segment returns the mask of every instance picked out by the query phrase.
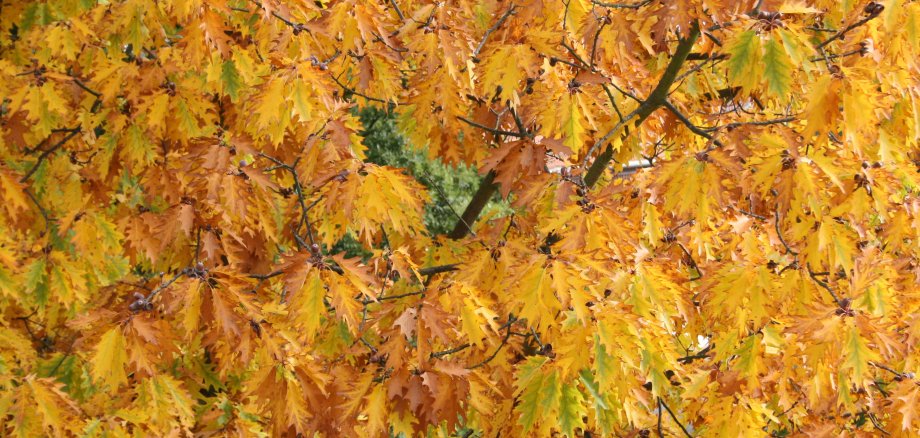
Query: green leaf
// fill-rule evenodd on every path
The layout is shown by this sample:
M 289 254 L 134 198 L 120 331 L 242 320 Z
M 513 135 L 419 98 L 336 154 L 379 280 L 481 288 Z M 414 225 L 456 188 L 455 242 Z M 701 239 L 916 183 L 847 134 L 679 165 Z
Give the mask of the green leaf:
M 26 268 L 25 277 L 25 288 L 28 295 L 34 295 L 36 302 L 40 305 L 46 304 L 48 300 L 48 285 L 46 269 L 46 263 L 44 258 L 38 258 Z
M 736 36 L 732 43 L 727 50 L 730 56 L 728 61 L 729 77 L 733 83 L 740 85 L 747 90 L 753 89 L 759 82 L 759 71 L 757 67 L 762 61 L 760 58 L 760 39 L 753 30 L 748 30 Z
M 585 132 L 585 128 L 582 122 L 582 116 L 577 95 L 570 95 L 565 101 L 562 115 L 563 119 L 562 129 L 564 137 L 564 145 L 570 148 L 576 156 L 579 152 L 584 142 Z
M 531 430 L 537 420 L 538 416 L 542 411 L 540 402 L 544 399 L 543 389 L 545 376 L 541 368 L 549 359 L 542 356 L 531 356 L 518 370 L 515 383 L 516 389 L 515 394 L 522 401 L 515 409 L 519 416 L 518 423 L 524 427 L 525 432 Z
M 91 361 L 92 376 L 96 382 L 109 385 L 110 390 L 115 390 L 122 384 L 127 383 L 127 375 L 125 369 L 127 361 L 126 342 L 120 325 L 107 331 L 102 337 L 96 347 L 96 351 Z
M 868 362 L 877 358 L 877 354 L 869 349 L 865 341 L 860 335 L 859 330 L 854 326 L 850 326 L 847 334 L 845 366 L 853 370 L 858 382 L 868 369 Z
M 582 418 L 586 415 L 587 411 L 583 403 L 585 398 L 575 385 L 565 384 L 562 388 L 558 417 L 558 422 L 561 432 L 567 436 L 575 436 L 575 429 L 584 425 Z
M 792 66 L 789 58 L 778 39 L 772 38 L 766 42 L 762 64 L 764 68 L 763 72 L 768 91 L 776 97 L 783 99 L 787 97 L 791 90 L 791 74 Z
M 221 79 L 223 83 L 224 92 L 230 97 L 232 102 L 237 102 L 239 96 L 239 92 L 243 86 L 240 75 L 233 60 L 227 60 L 223 62 L 221 72 Z

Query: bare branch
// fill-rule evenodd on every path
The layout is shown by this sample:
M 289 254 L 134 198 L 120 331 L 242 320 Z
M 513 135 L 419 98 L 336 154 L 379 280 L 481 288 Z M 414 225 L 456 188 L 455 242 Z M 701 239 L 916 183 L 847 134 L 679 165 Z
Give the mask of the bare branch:
M 667 100 L 663 100 L 663 105 L 671 112 L 689 129 L 695 134 L 712 141 L 714 145 L 721 147 L 723 145 L 716 139 L 714 139 L 712 135 L 694 124 L 671 103 Z
M 393 102 L 389 101 L 379 98 L 363 94 L 341 82 L 338 77 L 330 73 L 330 77 L 346 92 L 363 98 L 367 100 L 381 103 L 386 104 L 395 103 L 393 104 L 398 104 L 397 102 Z
M 658 398 L 659 405 L 664 407 L 671 417 L 684 433 L 687 438 L 693 438 L 686 428 L 678 419 L 674 413 L 666 403 L 659 396 Z
M 767 120 L 757 121 L 734 122 L 723 125 L 706 128 L 702 128 L 708 132 L 712 132 L 724 129 L 731 130 L 743 126 L 765 126 L 792 122 L 797 120 L 797 118 L 793 116 L 787 116 L 780 118 Z
M 686 59 L 700 35 L 699 23 L 695 21 L 692 26 L 688 36 L 680 41 L 669 63 L 661 77 L 656 87 L 634 112 L 636 120 L 635 126 L 641 125 L 645 120 L 649 116 L 664 103 L 677 76 Z M 613 150 L 609 145 L 606 150 L 597 157 L 584 176 L 585 186 L 590 187 L 595 184 L 613 157 Z M 616 126 L 605 134 L 589 151 L 589 155 L 603 144 L 624 124 L 622 119 Z
M 79 79 L 75 77 L 72 77 L 75 84 L 79 87 L 85 91 L 89 93 L 98 99 L 100 99 L 102 95 L 102 94 L 98 92 L 91 89 L 87 86 Z
M 151 292 L 145 297 L 143 299 L 144 302 L 149 303 L 161 292 L 172 284 L 180 278 L 190 273 L 191 269 L 190 268 L 186 268 L 176 274 L 169 280 L 159 286 Z
M 419 269 L 418 272 L 419 274 L 424 276 L 453 271 L 458 270 L 460 265 L 458 264 L 446 264 L 448 265 L 433 266 Z
M 458 119 L 470 125 L 496 135 L 512 136 L 513 137 L 524 138 L 528 137 L 528 134 L 524 133 L 509 131 L 502 130 L 489 127 L 475 122 L 471 120 L 465 118 L 461 116 L 457 116 L 457 120 Z
M 499 19 L 499 20 L 490 27 L 485 33 L 482 39 L 472 54 L 472 58 L 476 60 L 484 46 L 491 34 L 497 30 L 508 18 L 508 17 L 514 13 L 516 6 L 512 3 L 503 15 Z
M 401 21 L 405 21 L 405 17 L 403 13 L 396 3 L 396 1 L 394 0 L 389 0 L 389 2 L 393 7 L 398 16 Z
M 608 139 L 618 132 L 627 123 L 634 118 L 638 116 L 640 109 L 636 109 L 623 118 L 601 138 L 593 145 L 591 147 L 585 155 L 582 161 L 582 166 L 585 166 L 592 155 L 596 152 L 598 148 L 606 143 Z M 586 182 L 587 185 L 593 185 Z
M 847 307 L 843 300 L 841 300 L 837 294 L 829 285 L 829 284 L 819 279 L 815 273 L 811 270 L 810 266 L 806 266 L 807 271 L 811 279 L 817 284 L 824 289 L 830 294 L 837 305 L 841 308 L 845 308 Z
M 475 222 L 481 212 L 485 207 L 499 186 L 494 182 L 496 175 L 495 171 L 490 171 L 482 180 L 477 191 L 472 198 L 461 216 L 463 220 L 457 223 L 453 229 L 447 236 L 454 240 L 463 238 L 470 232 L 469 225 Z
M 876 4 L 877 8 L 873 8 L 865 17 L 857 21 L 842 29 L 827 39 L 816 46 L 816 50 L 823 50 L 823 48 L 835 40 L 843 38 L 846 34 L 854 29 L 863 25 L 875 18 L 881 13 L 884 8 L 880 4 Z
M 81 128 L 78 125 L 77 127 L 68 129 L 69 134 L 57 143 L 53 145 L 42 153 L 38 158 L 36 162 L 29 170 L 19 181 L 21 183 L 25 183 L 37 170 L 40 166 L 49 156 L 55 152 L 67 142 L 78 134 L 82 132 Z
M 792 250 L 788 243 L 785 240 L 781 231 L 780 224 L 780 218 L 779 205 L 777 204 L 775 209 L 774 222 L 775 226 L 775 230 L 777 234 L 779 239 L 785 248 L 786 254 L 791 254 L 796 257 L 798 254 L 796 251 Z
M 631 4 L 621 3 L 609 3 L 603 2 L 596 0 L 592 0 L 592 3 L 597 6 L 614 9 L 638 9 L 651 3 L 651 0 L 645 0 L 638 3 Z
M 500 344 L 492 354 L 484 360 L 472 366 L 468 367 L 468 369 L 475 369 L 483 366 L 487 364 L 496 357 L 502 348 L 506 345 L 512 334 L 511 325 L 515 323 L 518 319 L 513 315 L 509 315 L 509 320 L 498 329 L 505 329 L 506 331 L 505 335 L 502 340 Z
M 437 352 L 433 352 L 430 354 L 430 358 L 440 358 L 444 356 L 459 352 L 471 346 L 469 343 L 465 343 L 460 346 L 445 350 Z

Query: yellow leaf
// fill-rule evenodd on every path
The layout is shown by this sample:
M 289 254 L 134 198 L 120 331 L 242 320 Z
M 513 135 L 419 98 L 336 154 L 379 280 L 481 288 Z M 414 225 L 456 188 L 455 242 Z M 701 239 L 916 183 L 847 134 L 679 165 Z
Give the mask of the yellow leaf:
M 321 319 L 326 313 L 326 308 L 323 301 L 325 294 L 325 289 L 321 278 L 315 270 L 311 270 L 311 274 L 308 276 L 301 289 L 297 291 L 291 291 L 290 301 L 294 311 L 294 317 L 300 325 L 302 334 L 306 335 L 308 341 L 312 341 L 316 333 L 320 327 Z
M 579 154 L 586 138 L 583 122 L 583 117 L 579 103 L 579 98 L 578 94 L 570 94 L 561 101 L 562 107 L 559 114 L 562 120 L 562 134 L 564 139 L 563 144 L 569 148 L 576 157 Z
M 94 379 L 99 382 L 108 385 L 110 391 L 114 391 L 122 384 L 127 383 L 127 374 L 125 368 L 127 361 L 126 342 L 121 326 L 116 326 L 105 333 L 97 345 L 91 361 L 91 373 Z
M 367 398 L 367 404 L 366 409 L 368 422 L 367 426 L 368 436 L 376 436 L 386 430 L 388 414 L 387 411 L 387 405 L 386 388 L 382 385 L 376 385 Z
M 846 342 L 844 349 L 846 355 L 845 366 L 852 371 L 857 382 L 861 382 L 868 377 L 866 375 L 869 366 L 868 362 L 879 359 L 877 353 L 869 349 L 865 341 L 860 334 L 858 329 L 855 325 L 849 324 L 846 337 Z

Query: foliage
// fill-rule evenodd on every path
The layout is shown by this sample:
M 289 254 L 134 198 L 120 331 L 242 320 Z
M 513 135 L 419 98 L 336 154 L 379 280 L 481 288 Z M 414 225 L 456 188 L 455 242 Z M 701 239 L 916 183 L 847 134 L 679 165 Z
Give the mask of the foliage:
M 361 123 L 365 130 L 361 132 L 367 149 L 367 162 L 396 167 L 404 169 L 427 189 L 432 198 L 425 210 L 425 229 L 432 234 L 446 234 L 457 222 L 457 214 L 469 201 L 479 182 L 475 169 L 461 163 L 456 166 L 448 166 L 435 159 L 430 159 L 425 151 L 407 144 L 404 138 L 397 132 L 396 118 L 381 108 L 369 106 L 362 109 L 359 114 Z M 498 202 L 494 202 L 492 208 L 496 210 L 496 214 L 506 212 L 508 207 Z M 492 201 L 498 201 L 496 194 Z
M 819 0 L 523 1 L 334 0 L 307 2 L 272 0 L 48 0 L 2 3 L 0 46 L 0 434 L 12 436 L 268 436 L 526 435 L 707 436 L 874 435 L 915 436 L 920 428 L 920 383 L 914 373 L 920 360 L 920 177 L 920 2 Z M 371 105 L 396 115 L 397 128 L 414 150 L 459 172 L 406 155 L 387 158 L 388 147 L 368 149 L 388 119 L 358 116 Z M 440 204 L 439 184 L 462 218 L 450 231 L 425 207 Z M 348 235 L 364 258 L 346 258 L 335 245 Z

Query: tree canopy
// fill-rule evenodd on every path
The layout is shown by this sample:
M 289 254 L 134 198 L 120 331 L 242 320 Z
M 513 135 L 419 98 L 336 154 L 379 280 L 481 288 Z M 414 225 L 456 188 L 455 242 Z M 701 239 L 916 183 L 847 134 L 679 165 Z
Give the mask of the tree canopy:
M 211 0 L 3 0 L 0 23 L 0 435 L 19 436 L 705 436 L 916 436 L 920 430 L 920 140 L 920 2 L 909 0 L 454 0 Z M 385 131 L 394 147 L 368 149 L 371 139 Z

